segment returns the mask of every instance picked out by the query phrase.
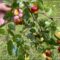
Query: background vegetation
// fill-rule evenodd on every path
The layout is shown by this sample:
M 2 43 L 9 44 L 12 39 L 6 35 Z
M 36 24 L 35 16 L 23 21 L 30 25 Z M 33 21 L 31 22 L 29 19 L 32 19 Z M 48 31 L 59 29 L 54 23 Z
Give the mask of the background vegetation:
M 0 37 L 0 60 L 13 60 L 17 59 L 13 56 L 9 56 L 7 52 L 6 45 L 6 41 L 5 40 L 7 39 L 1 37 L 3 36 L 0 36 Z M 44 2 L 44 4 L 51 5 L 49 6 L 54 5 L 55 6 L 54 10 L 55 10 L 54 16 L 55 20 L 59 20 L 58 21 L 57 23 L 59 27 L 60 22 L 60 0 L 43 0 Z M 5 36 L 4 35 L 4 37 L 5 37 Z

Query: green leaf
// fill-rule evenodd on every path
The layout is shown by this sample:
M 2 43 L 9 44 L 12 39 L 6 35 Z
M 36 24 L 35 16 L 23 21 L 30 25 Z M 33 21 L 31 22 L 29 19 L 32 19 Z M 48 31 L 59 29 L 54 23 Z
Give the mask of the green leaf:
M 29 39 L 33 40 L 35 43 L 35 38 L 33 34 L 32 33 L 28 33 L 26 37 Z
M 40 20 L 39 23 L 40 28 L 41 26 L 44 27 L 45 27 L 45 21 L 44 20 Z
M 38 5 L 41 11 L 42 9 L 43 11 L 44 6 L 43 5 L 43 1 L 41 0 L 37 0 Z
M 13 35 L 13 40 L 17 45 L 17 47 L 21 46 L 24 42 L 24 41 L 21 36 L 22 35 L 15 35 L 14 37 Z
M 40 3 L 43 4 L 43 0 L 36 0 Z
M 52 13 L 52 9 L 50 8 L 47 13 L 47 14 L 49 17 Z
M 27 7 L 25 7 L 24 12 L 24 20 L 25 18 L 27 22 L 28 20 L 30 16 L 30 15 L 29 11 Z
M 25 60 L 25 55 L 24 48 L 22 46 L 19 48 L 19 52 L 18 59 L 16 60 Z
M 49 27 L 51 23 L 50 21 L 45 21 L 45 27 Z
M 35 23 L 34 22 L 30 22 L 30 24 L 33 28 L 35 25 Z
M 45 51 L 44 47 L 43 46 L 39 46 L 41 47 L 38 47 L 37 51 L 40 52 L 40 53 Z
M 13 20 L 13 13 L 10 11 L 6 13 L 4 17 L 4 19 L 9 21 Z
M 52 45 L 56 45 L 56 43 L 54 39 L 52 37 L 48 43 Z
M 0 34 L 3 34 L 1 35 L 5 34 L 5 30 L 1 28 L 0 29 Z
M 50 27 L 52 32 L 55 32 L 57 28 L 56 29 L 56 25 L 54 21 L 52 22 L 51 23 Z
M 12 30 L 8 29 L 8 33 L 13 36 L 14 36 L 14 32 Z
M 13 43 L 10 39 L 7 43 L 7 48 L 9 55 L 12 55 Z
M 45 12 L 48 12 L 50 8 L 46 6 L 47 7 L 44 7 Z
M 12 8 L 18 8 L 19 7 L 19 3 L 17 3 L 17 0 L 15 0 L 12 5 Z
M 34 28 L 31 28 L 30 31 L 31 32 L 33 33 L 36 32 Z
M 11 23 L 9 25 L 8 23 L 8 28 L 11 30 L 15 30 L 15 25 Z
M 23 54 L 22 54 L 18 56 L 18 60 L 25 60 L 25 58 Z M 21 52 L 20 51 L 20 53 L 21 53 Z

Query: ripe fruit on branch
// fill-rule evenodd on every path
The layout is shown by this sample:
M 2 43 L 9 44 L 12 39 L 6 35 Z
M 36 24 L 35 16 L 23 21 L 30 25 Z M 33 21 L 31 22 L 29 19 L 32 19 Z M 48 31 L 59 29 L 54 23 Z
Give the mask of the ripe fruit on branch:
M 23 13 L 22 9 L 15 9 L 14 14 L 14 22 L 17 26 L 18 25 L 23 23 L 23 18 L 22 20 L 23 14 Z
M 23 17 L 23 13 L 22 9 L 17 9 L 13 10 L 15 16 Z
M 19 17 L 23 17 L 23 13 L 21 13 L 20 12 Z
M 14 15 L 18 15 L 19 13 L 18 9 L 14 9 L 13 11 Z
M 23 13 L 22 9 L 19 9 L 19 13 Z
M 19 9 L 19 17 L 23 17 L 23 13 L 22 9 Z
M 60 44 L 60 40 L 57 40 L 57 44 Z
M 60 32 L 56 32 L 55 35 L 56 37 L 60 39 Z
M 15 20 L 14 18 L 14 23 L 17 25 L 24 23 L 23 22 L 22 18 L 18 19 L 17 20 L 18 16 Z
M 38 12 L 39 9 L 37 5 L 33 5 L 31 8 L 31 13 L 38 13 Z
M 51 56 L 52 52 L 50 50 L 46 50 L 45 52 L 46 56 Z
M 45 53 L 43 53 L 42 56 L 47 60 L 52 60 L 52 58 L 48 56 L 47 57 Z
M 23 20 L 19 19 L 15 20 L 14 19 L 14 23 L 17 25 L 24 23 L 23 22 Z
M 60 45 L 58 48 L 58 52 L 60 52 Z
M 19 18 L 19 16 L 14 16 L 14 20 L 20 19 Z

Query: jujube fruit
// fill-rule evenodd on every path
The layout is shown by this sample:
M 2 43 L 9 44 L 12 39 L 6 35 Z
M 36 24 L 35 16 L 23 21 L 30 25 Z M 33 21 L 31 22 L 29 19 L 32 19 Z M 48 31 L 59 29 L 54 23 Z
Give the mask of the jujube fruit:
M 60 45 L 58 48 L 58 52 L 60 52 Z
M 23 23 L 23 20 L 21 19 L 18 19 L 14 20 L 14 22 L 17 26 L 18 25 Z
M 45 52 L 46 56 L 51 56 L 52 52 L 50 50 L 46 50 Z
M 33 5 L 31 8 L 31 13 L 37 13 L 39 9 L 37 5 Z
M 14 15 L 18 15 L 19 13 L 18 9 L 14 9 L 13 11 Z
M 60 40 L 57 40 L 57 44 L 60 44 Z
M 55 32 L 55 36 L 59 39 L 60 39 L 60 32 Z

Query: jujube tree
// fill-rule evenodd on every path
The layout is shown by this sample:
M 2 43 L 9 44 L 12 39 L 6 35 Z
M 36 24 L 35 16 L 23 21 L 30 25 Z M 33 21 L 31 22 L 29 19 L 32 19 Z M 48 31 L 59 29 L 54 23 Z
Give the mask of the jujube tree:
M 54 53 L 53 51 L 55 50 L 59 51 L 56 53 L 60 52 L 60 46 L 59 48 L 60 42 L 60 32 L 56 32 L 58 31 L 56 22 L 52 16 L 53 12 L 53 11 L 52 7 L 46 6 L 44 4 L 42 0 L 37 0 L 35 1 L 31 0 L 27 1 L 29 0 L 25 1 L 23 0 L 21 1 L 17 0 L 13 0 L 13 1 L 10 6 L 11 7 L 11 11 L 7 12 L 4 17 L 5 20 L 7 21 L 6 24 L 3 25 L 7 27 L 6 30 L 7 34 L 6 32 L 7 38 L 6 36 L 7 40 L 7 48 L 8 52 L 10 55 L 14 55 L 18 57 L 16 58 L 19 60 L 23 60 L 27 59 L 27 56 L 29 60 L 45 60 L 43 59 L 50 60 L 55 60 Z

